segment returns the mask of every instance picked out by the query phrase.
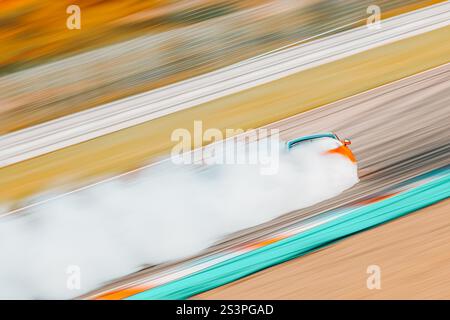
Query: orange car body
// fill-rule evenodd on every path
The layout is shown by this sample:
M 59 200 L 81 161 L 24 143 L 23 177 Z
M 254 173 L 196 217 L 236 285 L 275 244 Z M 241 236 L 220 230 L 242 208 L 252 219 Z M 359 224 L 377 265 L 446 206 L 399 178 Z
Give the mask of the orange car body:
M 350 160 L 352 163 L 356 163 L 356 158 L 350 148 L 348 147 L 351 143 L 349 139 L 340 139 L 337 134 L 333 133 L 320 133 L 322 134 L 317 134 L 305 136 L 294 139 L 287 142 L 287 146 L 288 150 L 292 149 L 295 146 L 301 143 L 318 139 L 328 138 L 336 140 L 338 143 L 338 147 L 331 149 L 326 151 L 326 154 L 338 154 L 343 156 Z

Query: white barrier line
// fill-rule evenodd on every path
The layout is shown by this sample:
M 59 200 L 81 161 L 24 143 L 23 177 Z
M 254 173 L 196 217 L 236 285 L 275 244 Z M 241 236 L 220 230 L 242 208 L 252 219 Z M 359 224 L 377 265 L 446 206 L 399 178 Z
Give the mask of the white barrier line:
M 123 129 L 178 111 L 182 110 L 286 76 L 318 65 L 336 60 L 378 46 L 432 30 L 450 24 L 450 3 L 436 5 L 410 13 L 383 20 L 384 30 L 370 30 L 365 26 L 337 34 L 337 35 L 308 43 L 304 46 L 287 49 L 254 61 L 250 60 L 233 69 L 227 68 L 173 85 L 121 100 L 16 132 L 0 137 L 0 150 L 3 150 L 0 159 L 0 167 L 9 165 Z M 215 83 L 211 77 L 217 78 Z M 416 18 L 413 22 L 407 21 Z

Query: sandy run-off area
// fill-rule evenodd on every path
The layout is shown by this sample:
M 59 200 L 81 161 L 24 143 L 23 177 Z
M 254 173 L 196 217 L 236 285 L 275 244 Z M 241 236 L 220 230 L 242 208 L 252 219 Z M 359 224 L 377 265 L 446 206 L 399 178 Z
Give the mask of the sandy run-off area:
M 343 240 L 311 254 L 265 270 L 240 280 L 204 293 L 194 298 L 199 299 L 450 299 L 450 200 L 446 200 L 430 207 L 378 227 Z M 372 265 L 379 266 L 381 288 L 368 290 L 367 279 L 372 275 L 367 273 L 367 268 Z

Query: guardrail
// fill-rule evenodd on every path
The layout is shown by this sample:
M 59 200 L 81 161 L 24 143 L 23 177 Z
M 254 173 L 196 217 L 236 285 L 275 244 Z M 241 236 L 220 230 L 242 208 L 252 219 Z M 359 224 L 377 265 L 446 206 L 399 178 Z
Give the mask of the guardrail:
M 450 3 L 447 2 L 384 20 L 381 29 L 375 30 L 364 26 L 306 44 L 275 52 L 241 62 L 223 69 L 142 94 L 130 97 L 5 135 L 0 138 L 0 167 L 9 165 L 123 129 L 231 94 L 290 75 L 294 73 L 336 60 L 379 46 L 446 26 L 450 24 Z
M 450 197 L 450 174 L 447 168 L 447 173 L 440 177 L 422 185 L 384 200 L 352 210 L 348 213 L 330 221 L 290 237 L 224 261 L 192 274 L 131 296 L 126 299 L 186 299 L 192 296 L 226 284 L 244 277 L 261 270 L 306 254 L 325 246 L 332 242 L 342 238 L 392 220 Z

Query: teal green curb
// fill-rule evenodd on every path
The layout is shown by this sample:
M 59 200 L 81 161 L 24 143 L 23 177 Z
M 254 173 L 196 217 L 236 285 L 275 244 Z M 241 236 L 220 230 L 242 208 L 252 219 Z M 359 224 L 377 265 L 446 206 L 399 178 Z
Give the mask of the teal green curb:
M 195 273 L 129 297 L 128 299 L 144 300 L 153 299 L 186 299 L 192 296 L 237 280 L 261 270 L 303 255 L 342 238 L 402 216 L 450 197 L 450 173 L 442 177 L 382 201 L 352 210 L 345 215 L 301 233 L 227 260 Z

